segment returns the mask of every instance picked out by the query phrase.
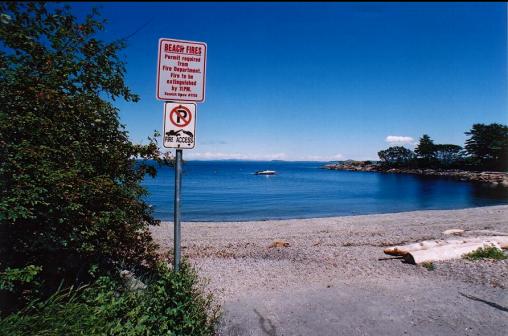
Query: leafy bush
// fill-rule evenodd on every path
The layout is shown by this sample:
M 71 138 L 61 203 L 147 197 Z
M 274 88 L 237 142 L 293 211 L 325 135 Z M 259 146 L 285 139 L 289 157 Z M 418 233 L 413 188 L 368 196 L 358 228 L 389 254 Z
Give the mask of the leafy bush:
M 422 265 L 424 267 L 428 270 L 431 271 L 435 270 L 435 266 L 433 262 L 423 262 Z
M 37 280 L 37 275 L 41 272 L 42 268 L 38 266 L 29 265 L 23 268 L 7 268 L 2 272 L 0 272 L 0 292 L 1 294 L 0 299 L 5 301 L 4 305 L 7 306 L 6 312 L 13 311 L 15 307 L 10 307 L 5 304 L 8 302 L 26 302 L 37 297 L 40 293 L 40 284 Z M 0 305 L 0 314 L 2 313 Z
M 0 290 L 5 290 L 10 292 L 14 290 L 19 283 L 23 284 L 30 283 L 34 282 L 36 276 L 43 268 L 34 265 L 30 265 L 23 268 L 13 268 L 15 269 L 7 268 L 4 272 L 0 272 Z
M 486 247 L 481 247 L 476 250 L 465 255 L 464 254 L 464 258 L 471 260 L 490 259 L 499 260 L 503 260 L 508 258 L 503 252 L 503 251 L 494 246 L 490 246 Z
M 0 311 L 5 317 L 0 322 L 0 335 L 212 335 L 217 314 L 210 297 L 203 294 L 194 271 L 184 263 L 179 273 L 170 272 L 166 266 L 157 263 L 156 248 L 148 228 L 156 223 L 149 207 L 142 199 L 146 192 L 140 183 L 146 174 L 155 175 L 156 169 L 148 160 L 162 163 L 155 137 L 145 147 L 131 142 L 112 102 L 119 98 L 134 102 L 139 99 L 124 84 L 125 64 L 117 55 L 124 46 L 123 40 L 108 43 L 95 38 L 104 25 L 95 11 L 79 23 L 68 7 L 49 10 L 44 3 L 0 2 L 0 9 L 0 210 Z M 142 291 L 119 290 L 123 285 L 114 275 L 117 269 L 129 269 L 146 275 L 147 288 Z M 73 285 L 79 289 L 59 290 L 62 285 Z M 90 282 L 88 287 L 78 286 Z
M 147 146 L 135 145 L 129 140 L 127 130 L 119 123 L 118 110 L 111 104 L 118 98 L 134 102 L 140 99 L 128 89 L 124 83 L 125 65 L 117 54 L 124 46 L 124 41 L 104 42 L 94 36 L 104 28 L 104 21 L 97 19 L 98 13 L 92 12 L 81 23 L 72 15 L 69 8 L 48 9 L 44 3 L 0 2 L 0 11 L 0 184 L 0 270 L 22 268 L 31 264 L 42 268 L 39 278 L 47 295 L 52 293 L 64 278 L 67 286 L 89 280 L 87 271 L 95 264 L 102 272 L 120 264 L 133 268 L 154 267 L 155 246 L 148 229 L 149 225 L 156 224 L 149 207 L 142 199 L 146 192 L 139 183 L 147 173 L 155 174 L 155 169 L 145 164 L 136 165 L 136 159 L 159 159 L 159 150 L 153 138 Z M 0 310 L 21 306 L 19 295 L 0 297 Z
M 123 285 L 111 277 L 100 277 L 92 286 L 59 291 L 47 300 L 33 303 L 22 311 L 8 316 L 0 321 L 0 336 L 35 335 L 168 335 L 213 335 L 216 322 L 219 315 L 218 308 L 213 304 L 210 296 L 205 294 L 194 270 L 185 261 L 181 266 L 180 273 L 172 272 L 163 264 L 158 264 L 156 272 L 146 278 L 147 288 L 142 291 L 117 290 Z

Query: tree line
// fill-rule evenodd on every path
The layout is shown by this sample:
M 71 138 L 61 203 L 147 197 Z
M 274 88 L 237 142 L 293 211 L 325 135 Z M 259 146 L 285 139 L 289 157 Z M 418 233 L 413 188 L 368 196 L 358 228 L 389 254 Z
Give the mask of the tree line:
M 445 169 L 485 170 L 508 171 L 508 126 L 499 123 L 485 124 L 478 123 L 473 125 L 471 129 L 465 133 L 468 137 L 465 142 L 464 147 L 453 144 L 436 144 L 426 133 L 421 137 L 414 151 L 402 146 L 393 146 L 377 152 L 383 166 L 397 168 L 422 168 Z

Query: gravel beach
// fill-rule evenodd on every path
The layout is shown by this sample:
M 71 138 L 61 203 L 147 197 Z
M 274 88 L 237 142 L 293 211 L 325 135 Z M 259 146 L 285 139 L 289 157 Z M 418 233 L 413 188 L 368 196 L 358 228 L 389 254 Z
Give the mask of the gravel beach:
M 182 252 L 210 282 L 208 287 L 225 308 L 220 334 L 227 335 L 480 335 L 501 335 L 508 329 L 508 261 L 479 261 L 455 260 L 435 263 L 435 270 L 430 271 L 421 266 L 406 264 L 400 259 L 383 254 L 384 247 L 425 240 L 449 238 L 442 231 L 458 228 L 467 230 L 465 236 L 481 235 L 473 230 L 488 230 L 508 232 L 508 205 L 457 210 L 439 210 L 342 217 L 244 222 L 185 222 L 182 226 Z M 165 222 L 151 230 L 163 250 L 172 247 L 172 223 Z M 288 247 L 269 247 L 277 239 L 290 243 Z

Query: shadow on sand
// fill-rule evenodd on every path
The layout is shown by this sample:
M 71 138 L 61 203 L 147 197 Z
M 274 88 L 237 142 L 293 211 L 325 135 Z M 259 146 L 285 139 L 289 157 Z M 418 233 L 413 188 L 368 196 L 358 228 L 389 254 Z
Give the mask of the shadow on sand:
M 259 318 L 259 323 L 261 327 L 261 328 L 265 334 L 271 336 L 275 336 L 277 335 L 276 330 L 276 328 L 270 319 L 266 318 L 262 315 L 261 315 L 255 308 L 254 311 Z
M 478 301 L 486 304 L 496 309 L 506 312 L 508 312 L 508 308 L 500 305 L 496 303 L 489 301 L 476 297 L 459 292 L 459 294 L 471 300 Z

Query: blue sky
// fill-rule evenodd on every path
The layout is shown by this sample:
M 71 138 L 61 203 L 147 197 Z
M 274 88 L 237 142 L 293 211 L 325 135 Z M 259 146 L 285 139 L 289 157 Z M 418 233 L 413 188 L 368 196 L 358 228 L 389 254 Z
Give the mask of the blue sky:
M 501 3 L 261 3 L 73 3 L 76 13 L 85 13 L 88 8 L 96 5 L 109 22 L 102 37 L 110 40 L 132 35 L 123 54 L 127 62 L 127 84 L 142 97 L 139 103 L 118 103 L 121 118 L 134 142 L 147 143 L 146 137 L 162 127 L 163 103 L 155 99 L 157 44 L 160 37 L 207 42 L 208 48 L 206 101 L 198 106 L 197 147 L 184 153 L 185 159 L 266 159 L 303 160 L 377 159 L 377 152 L 392 144 L 410 147 L 425 132 L 438 143 L 464 144 L 466 130 L 474 123 L 508 123 L 507 70 L 507 4 Z

